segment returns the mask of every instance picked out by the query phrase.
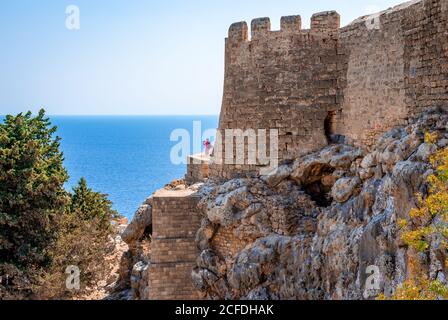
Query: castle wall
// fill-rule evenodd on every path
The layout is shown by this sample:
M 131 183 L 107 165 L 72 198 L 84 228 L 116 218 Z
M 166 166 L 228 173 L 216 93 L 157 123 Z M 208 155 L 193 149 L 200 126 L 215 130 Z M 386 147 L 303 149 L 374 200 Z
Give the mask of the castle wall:
M 183 190 L 177 191 L 160 190 L 153 196 L 153 230 L 151 248 L 151 262 L 149 270 L 149 285 L 150 291 L 149 298 L 153 300 L 184 300 L 199 299 L 198 294 L 191 281 L 191 273 L 194 267 L 198 253 L 197 247 L 195 243 L 195 235 L 200 226 L 200 216 L 197 212 L 196 207 L 199 199 L 192 192 Z
M 406 104 L 409 110 L 409 114 L 412 116 L 419 114 L 427 108 L 433 106 L 447 106 L 448 100 L 448 0 L 427 0 L 415 4 L 407 9 L 403 14 L 402 23 L 402 29 L 405 41 L 404 46 L 405 68 L 404 72 L 405 78 Z
M 246 241 L 235 236 L 235 227 L 226 227 L 220 226 L 212 240 L 211 244 L 214 251 L 222 258 L 233 258 L 239 252 L 244 249 L 246 245 L 250 243 L 249 241 Z
M 332 137 L 345 136 L 349 142 L 367 149 L 385 132 L 396 126 L 406 124 L 409 118 L 420 113 L 427 107 L 445 105 L 448 99 L 448 55 L 447 24 L 448 0 L 414 0 L 374 15 L 359 18 L 344 28 L 339 29 L 339 15 L 335 12 L 325 12 L 313 15 L 310 30 L 302 30 L 300 16 L 282 17 L 280 31 L 271 31 L 269 18 L 253 19 L 251 26 L 251 37 L 249 41 L 249 29 L 245 21 L 231 25 L 226 41 L 224 94 L 219 127 L 222 137 L 227 129 L 279 129 L 278 160 L 282 161 L 295 158 L 299 155 L 317 150 L 328 144 Z M 245 172 L 259 171 L 260 163 L 238 162 L 234 157 L 221 164 L 213 164 L 210 169 L 210 176 L 228 179 Z M 221 152 L 225 154 L 228 143 L 223 139 Z M 236 151 L 235 139 L 231 145 Z M 246 140 L 246 158 L 248 153 Z
M 224 93 L 219 128 L 223 137 L 226 129 L 255 129 L 277 129 L 279 137 L 279 159 L 293 159 L 299 154 L 319 149 L 327 144 L 324 124 L 329 112 L 339 110 L 339 100 L 337 88 L 337 82 L 339 71 L 337 67 L 337 31 L 339 27 L 339 15 L 334 12 L 326 12 L 312 16 L 312 30 L 301 30 L 301 16 L 282 17 L 280 31 L 271 31 L 269 18 L 253 19 L 251 26 L 251 39 L 249 40 L 247 23 L 243 22 L 234 24 L 229 28 L 229 35 L 226 40 Z M 224 165 L 212 167 L 212 175 L 230 178 L 242 171 L 252 171 L 259 164 L 239 163 L 226 161 Z M 226 152 L 227 143 L 223 143 L 222 153 Z
M 402 123 L 407 116 L 407 111 L 405 98 L 404 67 L 404 41 L 401 29 L 400 14 L 396 13 L 381 16 L 380 20 L 361 20 L 342 29 L 340 35 L 340 46 L 345 58 L 344 67 L 346 74 L 340 81 L 343 98 L 342 109 L 342 122 L 337 131 L 348 138 L 350 142 L 359 145 L 370 145 L 374 143 L 379 135 L 394 126 Z

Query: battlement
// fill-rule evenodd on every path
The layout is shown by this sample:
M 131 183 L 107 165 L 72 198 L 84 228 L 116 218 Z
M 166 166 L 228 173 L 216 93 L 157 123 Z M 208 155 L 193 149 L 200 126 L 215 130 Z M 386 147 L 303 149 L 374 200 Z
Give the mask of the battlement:
M 283 16 L 280 21 L 280 30 L 271 30 L 271 20 L 267 17 L 252 19 L 250 26 L 250 40 L 247 22 L 239 22 L 231 25 L 226 45 L 224 93 L 219 129 L 249 129 L 270 128 L 278 129 L 279 141 L 279 159 L 291 159 L 301 153 L 310 152 L 327 144 L 324 123 L 330 112 L 332 116 L 339 107 L 340 99 L 338 95 L 337 84 L 340 74 L 338 67 L 339 59 L 337 47 L 338 41 L 339 15 L 334 11 L 313 15 L 311 22 L 311 29 L 302 29 L 302 19 L 300 15 Z M 209 176 L 227 176 L 226 165 L 219 167 L 218 161 L 210 166 Z M 327 121 L 336 126 L 337 119 L 333 117 Z M 223 142 L 223 152 L 232 148 Z M 188 177 L 196 176 L 193 171 Z M 242 168 L 247 167 L 245 162 Z
M 256 39 L 257 37 L 261 37 L 271 31 L 271 23 L 269 18 L 265 17 L 261 18 L 253 19 L 251 23 L 251 35 L 252 39 Z
M 324 11 L 326 12 L 322 12 L 314 14 L 311 19 L 311 30 L 321 32 L 329 32 L 337 30 L 340 28 L 340 15 L 335 11 Z
M 246 22 L 238 22 L 233 24 L 232 24 L 229 29 L 228 36 L 229 41 L 233 43 L 244 42 L 249 40 L 248 37 L 248 26 Z
M 448 0 L 413 0 L 375 14 L 362 17 L 341 29 L 340 15 L 334 10 L 312 14 L 310 29 L 302 29 L 302 18 L 298 15 L 281 17 L 280 30 L 271 30 L 270 18 L 257 18 L 252 21 L 249 30 L 246 21 L 230 26 L 225 55 L 225 72 L 224 91 L 219 130 L 278 129 L 278 156 L 280 161 L 288 161 L 302 154 L 317 150 L 344 137 L 346 142 L 369 149 L 379 136 L 395 126 L 405 124 L 408 118 L 421 112 L 431 106 L 442 106 L 448 104 L 448 45 L 446 35 L 448 31 Z M 212 162 L 209 177 L 233 178 L 236 173 L 259 170 L 250 163 L 216 166 Z M 224 153 L 227 148 L 225 141 L 221 149 Z
M 311 19 L 311 29 L 302 29 L 302 20 L 300 15 L 282 16 L 280 23 L 280 30 L 271 30 L 271 22 L 269 17 L 256 18 L 251 21 L 251 39 L 249 39 L 249 34 L 248 25 L 245 21 L 235 23 L 230 26 L 228 34 L 228 40 L 232 43 L 240 43 L 263 38 L 273 34 L 278 35 L 279 33 L 284 34 L 294 33 L 301 34 L 333 32 L 338 30 L 340 27 L 340 15 L 335 11 L 328 11 L 314 14 Z

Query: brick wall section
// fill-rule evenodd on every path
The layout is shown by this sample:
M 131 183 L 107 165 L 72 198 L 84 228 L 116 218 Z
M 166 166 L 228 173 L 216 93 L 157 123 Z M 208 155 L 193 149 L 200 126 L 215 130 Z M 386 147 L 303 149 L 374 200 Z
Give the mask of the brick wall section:
M 377 19 L 361 19 L 342 29 L 340 35 L 340 53 L 345 57 L 344 68 L 346 72 L 346 77 L 342 78 L 340 82 L 343 94 L 342 115 L 342 123 L 337 129 L 339 133 L 349 138 L 350 142 L 362 146 L 369 146 L 375 142 L 378 136 L 394 126 L 402 124 L 407 117 L 407 111 L 405 98 L 404 59 L 404 41 L 401 30 L 400 11 L 395 11 L 388 14 L 382 15 Z
M 209 165 L 210 159 L 203 156 L 204 155 L 198 154 L 200 155 L 194 155 L 187 157 L 187 172 L 185 178 L 186 183 L 190 185 L 198 182 L 202 182 L 206 180 L 209 176 Z
M 402 22 L 402 30 L 404 39 L 405 79 L 406 105 L 408 106 L 410 115 L 415 115 L 421 112 L 428 107 L 434 106 L 447 106 L 448 100 L 448 0 L 429 1 L 429 0 L 412 5 L 403 13 Z
M 173 191 L 161 190 L 156 193 L 153 198 L 153 233 L 151 249 L 151 263 L 149 273 L 149 277 L 150 299 L 157 300 L 197 299 L 199 297 L 191 282 L 191 272 L 194 267 L 198 253 L 195 238 L 196 233 L 199 228 L 201 218 L 197 213 L 196 207 L 199 200 L 192 191 Z

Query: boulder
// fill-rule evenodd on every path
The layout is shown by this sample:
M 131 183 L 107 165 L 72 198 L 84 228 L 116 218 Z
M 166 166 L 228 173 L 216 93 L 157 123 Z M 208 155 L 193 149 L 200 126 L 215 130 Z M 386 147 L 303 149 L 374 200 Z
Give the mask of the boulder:
M 152 226 L 152 207 L 150 203 L 145 203 L 141 205 L 135 214 L 133 219 L 123 232 L 121 236 L 124 241 L 128 244 L 131 245 L 142 238 L 147 227 Z
M 418 161 L 427 162 L 430 160 L 431 155 L 433 155 L 437 150 L 437 146 L 433 144 L 429 143 L 424 143 L 422 144 L 421 144 L 416 153 L 416 157 Z
M 363 159 L 360 166 L 364 169 L 370 168 L 376 166 L 378 163 L 378 152 L 372 152 L 368 154 L 363 158 Z
M 361 183 L 361 181 L 359 177 L 345 177 L 347 178 L 342 178 L 338 180 L 335 184 L 332 189 L 331 194 L 334 200 L 340 203 L 343 203 L 347 201 L 353 194 L 355 190 Z
M 270 173 L 268 175 L 264 176 L 261 178 L 268 186 L 273 187 L 277 186 L 279 183 L 286 179 L 291 175 L 292 169 L 290 166 L 286 165 L 282 165 L 275 169 Z

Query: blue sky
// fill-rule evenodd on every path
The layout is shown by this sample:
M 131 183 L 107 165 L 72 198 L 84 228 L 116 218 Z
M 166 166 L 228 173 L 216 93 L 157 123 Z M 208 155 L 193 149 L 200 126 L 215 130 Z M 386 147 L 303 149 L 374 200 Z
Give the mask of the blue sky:
M 361 15 L 388 8 L 404 1 L 398 0 L 278 0 L 183 0 L 1 0 L 0 8 L 0 114 L 17 113 L 26 110 L 36 110 L 44 106 L 49 114 L 67 115 L 113 114 L 219 114 L 222 95 L 224 60 L 224 41 L 229 25 L 234 22 L 267 16 L 271 18 L 273 29 L 278 29 L 281 15 L 301 14 L 304 27 L 308 27 L 310 18 L 313 13 L 326 10 L 336 10 L 341 14 L 343 26 Z M 80 9 L 80 30 L 70 32 L 65 25 L 66 15 L 65 10 L 68 5 L 77 5 Z

